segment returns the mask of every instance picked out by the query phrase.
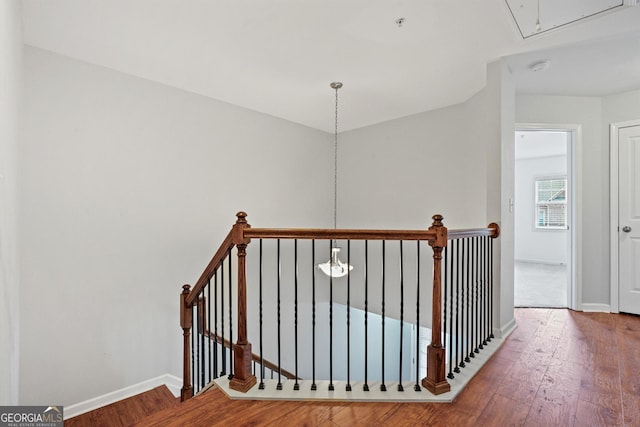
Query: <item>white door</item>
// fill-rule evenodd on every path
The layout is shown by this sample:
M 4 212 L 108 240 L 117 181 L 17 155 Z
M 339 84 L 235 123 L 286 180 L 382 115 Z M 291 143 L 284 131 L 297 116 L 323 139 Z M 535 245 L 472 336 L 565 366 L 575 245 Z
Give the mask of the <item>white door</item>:
M 620 128 L 618 134 L 618 163 L 619 181 L 618 186 L 619 208 L 618 212 L 619 278 L 619 311 L 630 313 L 640 314 L 640 125 Z

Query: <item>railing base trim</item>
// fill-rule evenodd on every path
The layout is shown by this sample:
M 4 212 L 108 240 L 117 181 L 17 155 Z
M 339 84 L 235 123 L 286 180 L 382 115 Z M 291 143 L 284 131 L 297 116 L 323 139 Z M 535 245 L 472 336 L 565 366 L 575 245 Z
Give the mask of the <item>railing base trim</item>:
M 186 389 L 181 389 L 180 398 L 181 402 L 183 402 L 193 397 L 194 394 L 193 389 L 194 388 L 190 387 Z
M 451 387 L 449 383 L 445 380 L 437 383 L 428 378 L 423 378 L 421 383 L 424 388 L 428 391 L 435 395 L 440 395 L 451 391 Z
M 346 381 L 333 381 L 335 391 L 328 391 L 329 381 L 316 380 L 317 390 L 311 390 L 312 380 L 298 380 L 299 390 L 294 390 L 295 380 L 281 380 L 283 390 L 277 390 L 278 379 L 264 379 L 264 389 L 253 387 L 245 393 L 230 389 L 230 381 L 225 377 L 213 380 L 230 399 L 239 400 L 272 400 L 305 401 L 315 400 L 326 401 L 390 402 L 452 402 L 481 368 L 500 347 L 506 338 L 494 338 L 460 373 L 455 374 L 455 378 L 448 381 L 451 387 L 450 391 L 439 395 L 435 395 L 423 389 L 419 392 L 414 390 L 415 381 L 403 380 L 404 388 L 402 392 L 397 391 L 397 382 L 386 381 L 387 392 L 380 391 L 380 382 L 368 381 L 369 391 L 363 391 L 364 381 L 350 381 L 352 391 L 346 391 Z
M 242 380 L 241 380 L 236 377 L 234 377 L 230 380 L 227 379 L 229 388 L 235 391 L 242 393 L 246 393 L 253 387 L 257 384 L 257 378 L 254 376 L 250 376 Z

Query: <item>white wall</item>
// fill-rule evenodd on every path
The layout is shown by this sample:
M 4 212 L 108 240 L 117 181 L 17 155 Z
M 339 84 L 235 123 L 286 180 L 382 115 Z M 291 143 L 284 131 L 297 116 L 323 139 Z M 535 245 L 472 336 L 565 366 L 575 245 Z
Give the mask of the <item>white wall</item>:
M 22 65 L 22 35 L 20 9 L 20 3 L 16 0 L 0 1 L 0 349 L 0 405 L 16 405 L 18 400 L 19 344 L 19 273 L 17 189 L 18 185 L 16 165 L 19 133 L 20 94 Z
M 473 140 L 483 141 L 486 148 L 486 207 L 487 217 L 490 221 L 498 223 L 501 228 L 500 238 L 494 242 L 494 303 L 497 308 L 494 318 L 494 332 L 500 337 L 514 326 L 514 216 L 509 202 L 514 196 L 514 164 L 515 152 L 513 142 L 515 119 L 514 115 L 515 103 L 515 91 L 513 77 L 504 61 L 496 61 L 487 66 L 487 86 L 469 101 L 474 113 L 471 118 Z
M 24 141 L 21 150 L 24 237 L 21 269 L 24 279 L 21 403 L 51 401 L 69 404 L 168 372 L 180 375 L 181 338 L 178 323 L 178 295 L 181 283 L 193 283 L 233 222 L 233 213 L 244 208 L 253 226 L 324 227 L 331 224 L 331 137 L 325 133 L 28 47 L 25 66 L 25 114 Z M 513 224 L 503 206 L 512 193 L 513 169 L 504 170 L 504 159 L 512 158 L 514 148 L 504 143 L 505 134 L 513 141 L 513 86 L 502 63 L 490 67 L 488 86 L 466 103 L 346 133 L 340 138 L 338 227 L 379 228 L 428 228 L 433 213 L 442 213 L 449 228 L 484 226 L 493 220 L 502 224 L 504 232 L 496 249 L 496 302 L 501 308 L 495 327 L 502 328 L 513 320 L 512 240 Z M 42 349 L 47 349 L 47 364 L 43 366 Z M 55 388 L 43 388 L 40 384 L 63 384 Z
M 512 142 L 514 121 L 513 115 L 514 91 L 510 75 L 501 62 L 488 69 L 488 85 L 478 94 L 464 103 L 375 125 L 345 133 L 340 138 L 338 209 L 338 226 L 360 228 L 406 228 L 425 229 L 431 224 L 431 216 L 436 213 L 444 215 L 444 224 L 450 228 L 485 227 L 491 222 L 505 222 L 506 230 L 496 248 L 496 257 L 506 257 L 502 264 L 496 263 L 495 281 L 497 298 L 501 298 L 501 315 L 496 317 L 497 327 L 501 328 L 513 320 L 513 220 L 502 209 L 504 200 L 513 194 L 513 165 L 504 172 L 503 157 L 513 158 L 513 146 L 502 142 L 506 134 Z M 421 306 L 431 306 L 430 290 L 421 294 Z M 397 294 L 390 294 L 389 307 L 396 307 Z M 500 274 L 504 277 L 504 288 L 500 291 Z M 356 302 L 362 300 L 362 295 L 358 294 L 353 297 Z M 427 327 L 431 322 L 420 322 Z M 398 316 L 393 310 L 391 316 Z M 500 245 L 504 248 L 501 256 Z
M 446 227 L 457 228 L 487 225 L 486 206 L 486 182 L 485 141 L 478 139 L 469 125 L 470 110 L 466 103 L 398 119 L 344 133 L 340 138 L 338 213 L 338 226 L 349 228 L 404 228 L 427 229 L 431 224 L 433 214 L 443 214 Z
M 640 90 L 637 90 L 629 92 L 611 95 L 604 97 L 602 106 L 603 112 L 603 138 L 608 141 L 609 137 L 609 125 L 613 123 L 640 119 Z
M 576 146 L 576 220 L 577 224 L 576 269 L 576 281 L 582 284 L 582 296 L 578 295 L 578 310 L 581 304 L 609 304 L 609 298 L 609 184 L 609 171 L 608 138 L 604 139 L 602 120 L 603 106 L 602 99 L 594 97 L 543 96 L 535 95 L 518 95 L 516 99 L 516 122 L 521 123 L 567 124 L 580 125 L 581 140 Z
M 516 198 L 515 215 L 515 259 L 522 261 L 548 263 L 552 264 L 567 263 L 568 230 L 540 229 L 535 228 L 535 179 L 543 177 L 563 176 L 567 174 L 567 160 L 565 156 L 528 158 L 516 160 L 515 173 Z
M 33 48 L 25 48 L 24 80 L 25 126 L 20 152 L 23 237 L 21 327 L 21 404 L 71 404 L 166 373 L 181 375 L 181 334 L 178 321 L 178 297 L 182 283 L 194 283 L 232 225 L 237 211 L 246 210 L 253 226 L 324 227 L 331 223 L 332 142 L 330 135 L 295 124 Z
M 449 107 L 406 117 L 347 132 L 340 136 L 339 144 L 338 227 L 382 229 L 426 229 L 431 225 L 434 213 L 444 215 L 444 225 L 450 228 L 484 227 L 488 224 L 486 215 L 485 144 L 470 136 L 471 131 L 468 123 L 469 109 L 464 103 Z M 387 245 L 386 298 L 387 315 L 399 319 L 400 299 L 397 280 L 398 250 L 395 243 Z M 372 242 L 370 246 L 370 269 L 367 274 L 370 290 L 370 310 L 380 314 L 381 276 L 381 246 Z M 430 317 L 431 293 L 432 249 L 426 246 L 421 253 L 424 261 L 420 305 L 422 309 L 421 325 L 431 327 Z M 354 243 L 352 259 L 355 266 L 352 276 L 354 281 L 352 299 L 354 306 L 364 308 L 363 262 L 364 258 L 362 245 Z M 406 272 L 412 274 L 416 270 L 415 261 L 407 261 Z M 415 322 L 415 310 L 407 310 L 408 321 Z M 415 292 L 411 292 L 410 302 L 406 306 L 415 305 Z M 416 252 L 411 244 L 407 249 L 407 254 Z M 346 297 L 338 296 L 343 304 Z M 410 278 L 406 283 L 415 283 Z

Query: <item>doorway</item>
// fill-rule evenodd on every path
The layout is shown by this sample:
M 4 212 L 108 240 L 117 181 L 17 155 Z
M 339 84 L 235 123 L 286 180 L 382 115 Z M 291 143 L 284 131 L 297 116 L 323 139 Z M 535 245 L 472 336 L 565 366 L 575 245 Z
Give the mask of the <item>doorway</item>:
M 570 128 L 558 128 L 522 125 L 516 127 L 515 140 L 515 198 L 514 257 L 515 261 L 514 302 L 515 307 L 554 307 L 565 308 L 573 306 L 573 251 L 574 241 L 573 224 L 574 144 L 577 130 Z

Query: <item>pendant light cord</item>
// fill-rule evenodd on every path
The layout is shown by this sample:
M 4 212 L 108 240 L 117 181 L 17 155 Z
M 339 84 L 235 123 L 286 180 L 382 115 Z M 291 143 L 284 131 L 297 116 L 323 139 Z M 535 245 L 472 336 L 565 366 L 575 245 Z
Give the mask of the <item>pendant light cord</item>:
M 333 214 L 334 218 L 334 229 L 337 229 L 337 179 L 338 181 L 337 169 L 338 155 L 337 157 L 338 145 L 338 89 L 342 86 L 337 84 L 333 83 L 332 86 L 335 90 L 335 115 L 334 148 L 334 210 Z

